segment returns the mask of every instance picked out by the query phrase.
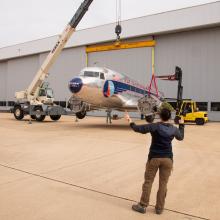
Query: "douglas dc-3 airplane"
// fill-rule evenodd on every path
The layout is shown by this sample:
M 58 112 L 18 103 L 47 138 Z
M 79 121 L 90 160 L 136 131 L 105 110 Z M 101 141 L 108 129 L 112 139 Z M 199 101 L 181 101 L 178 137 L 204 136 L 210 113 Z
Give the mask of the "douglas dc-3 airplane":
M 69 82 L 69 88 L 73 96 L 70 98 L 69 105 L 71 110 L 76 113 L 77 118 L 83 119 L 88 111 L 99 110 L 104 109 L 109 111 L 114 110 L 125 112 L 125 111 L 132 112 L 140 112 L 140 114 L 145 115 L 145 119 L 149 122 L 153 121 L 158 108 L 159 108 L 163 101 L 163 96 L 159 93 L 157 94 L 152 92 L 145 86 L 130 78 L 124 74 L 118 73 L 109 69 L 105 68 L 95 67 L 87 67 L 82 70 L 80 74 Z

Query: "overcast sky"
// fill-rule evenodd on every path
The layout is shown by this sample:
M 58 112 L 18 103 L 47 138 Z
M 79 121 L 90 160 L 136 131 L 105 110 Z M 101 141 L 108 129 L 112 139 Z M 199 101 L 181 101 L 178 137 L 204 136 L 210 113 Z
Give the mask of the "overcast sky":
M 8 0 L 0 0 L 0 47 L 11 45 L 37 39 L 54 35 L 61 33 L 65 26 L 69 21 L 80 4 L 83 0 Z M 142 0 L 122 0 L 122 20 L 138 17 L 142 16 L 186 7 L 196 5 L 217 1 L 215 0 Z M 89 11 L 85 16 L 79 26 L 78 29 L 86 28 L 108 23 L 115 22 L 116 18 L 116 0 L 94 0 Z

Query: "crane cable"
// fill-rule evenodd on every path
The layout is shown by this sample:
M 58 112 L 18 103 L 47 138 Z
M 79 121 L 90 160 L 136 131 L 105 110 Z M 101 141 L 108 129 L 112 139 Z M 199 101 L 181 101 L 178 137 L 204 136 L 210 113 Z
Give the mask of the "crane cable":
M 120 42 L 120 35 L 122 31 L 121 22 L 121 0 L 116 0 L 116 23 L 115 32 L 117 36 L 117 42 Z
M 121 0 L 116 0 L 116 23 L 119 24 L 121 23 Z

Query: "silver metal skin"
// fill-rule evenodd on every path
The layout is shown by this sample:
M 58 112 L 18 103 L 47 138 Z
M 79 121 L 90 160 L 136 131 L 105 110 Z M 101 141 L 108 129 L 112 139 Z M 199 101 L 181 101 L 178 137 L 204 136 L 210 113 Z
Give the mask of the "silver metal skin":
M 154 113 L 153 107 L 157 106 L 158 108 L 162 102 L 162 95 L 157 96 L 156 94 L 152 92 L 149 95 L 147 87 L 132 79 L 124 74 L 118 73 L 112 70 L 106 68 L 94 67 L 88 67 L 83 69 L 79 75 L 70 81 L 69 86 L 70 91 L 72 92 L 72 96 L 70 100 L 70 105 L 72 110 L 76 112 L 106 109 L 116 110 L 124 112 L 126 111 L 135 112 L 139 112 L 145 115 L 150 115 Z M 144 113 L 143 108 L 139 110 L 138 101 L 146 97 L 147 97 L 147 104 Z M 107 84 L 112 88 L 110 90 L 106 84 Z M 95 75 L 92 77 L 89 75 Z

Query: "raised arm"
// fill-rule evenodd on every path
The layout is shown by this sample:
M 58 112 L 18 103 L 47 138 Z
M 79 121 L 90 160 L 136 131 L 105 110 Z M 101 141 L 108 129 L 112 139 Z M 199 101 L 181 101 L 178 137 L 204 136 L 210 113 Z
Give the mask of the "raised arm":
M 131 128 L 136 132 L 144 134 L 151 132 L 151 126 L 152 128 L 151 124 L 141 125 L 136 125 L 135 123 L 131 122 L 130 125 Z
M 148 133 L 152 131 L 152 126 L 153 126 L 152 124 L 142 125 L 137 125 L 134 123 L 132 121 L 128 113 L 126 111 L 125 115 L 125 119 L 130 123 L 130 127 L 136 132 L 144 134 Z
M 179 130 L 177 127 L 174 135 L 177 140 L 182 141 L 184 138 L 184 124 L 179 124 Z

